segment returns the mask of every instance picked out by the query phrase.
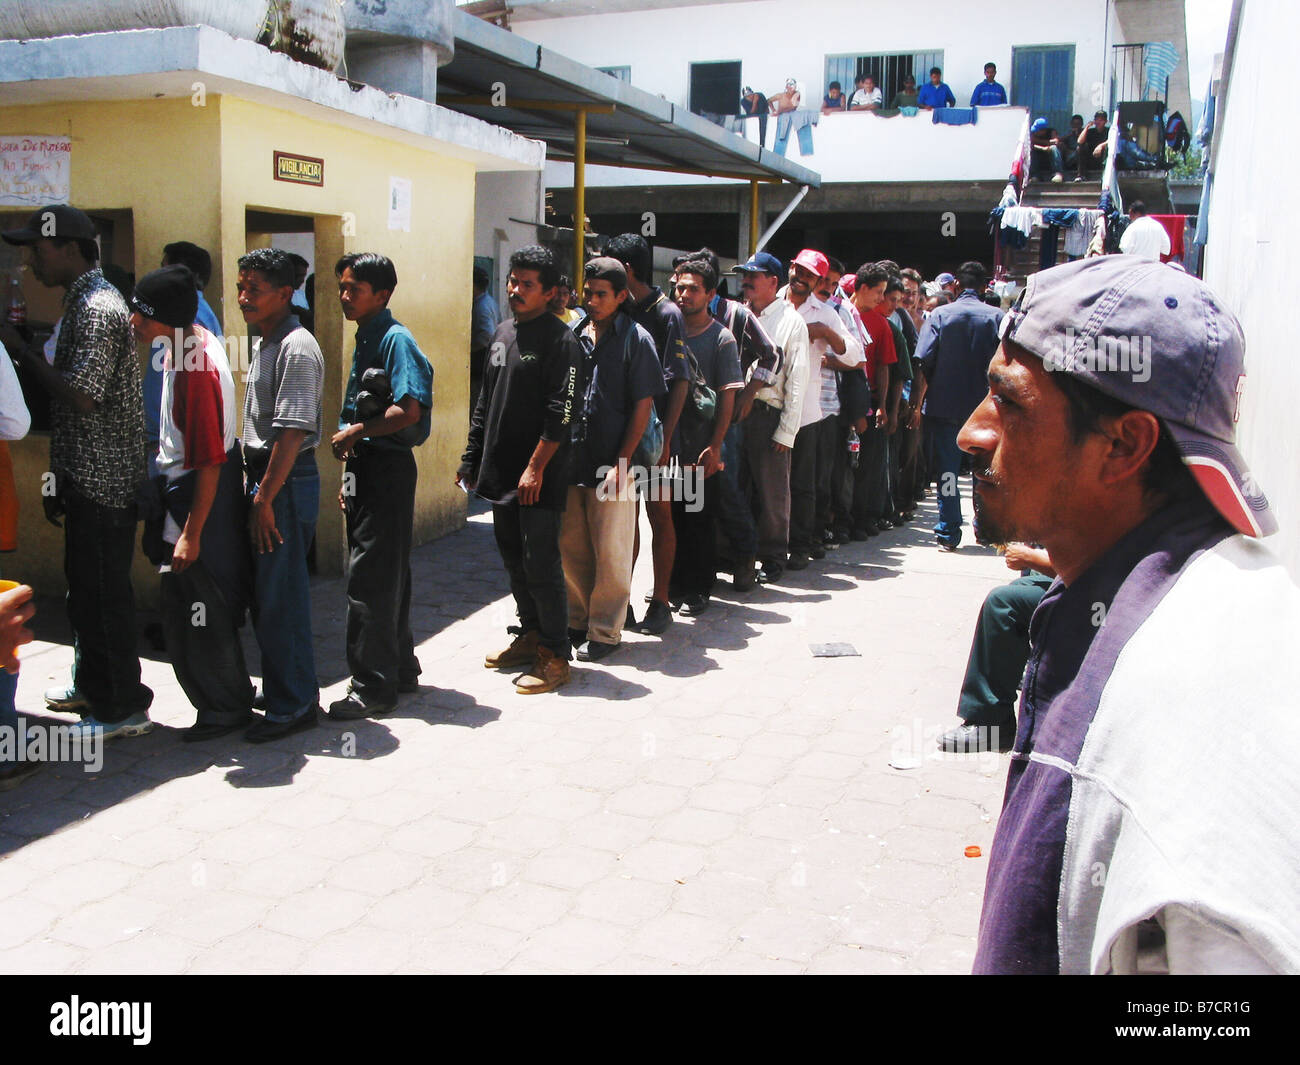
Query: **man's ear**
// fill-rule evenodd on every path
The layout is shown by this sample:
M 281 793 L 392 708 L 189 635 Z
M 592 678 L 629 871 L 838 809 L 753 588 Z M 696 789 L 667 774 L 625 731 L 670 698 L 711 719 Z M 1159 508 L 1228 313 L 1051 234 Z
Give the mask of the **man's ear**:
M 616 304 L 621 305 L 625 302 L 628 297 L 629 293 L 627 288 L 623 288 L 617 292 Z
M 1159 442 L 1160 424 L 1156 416 L 1146 411 L 1134 410 L 1110 419 L 1102 419 L 1101 430 L 1108 443 L 1108 448 L 1102 460 L 1100 475 L 1103 483 L 1117 485 L 1130 478 L 1139 477 Z

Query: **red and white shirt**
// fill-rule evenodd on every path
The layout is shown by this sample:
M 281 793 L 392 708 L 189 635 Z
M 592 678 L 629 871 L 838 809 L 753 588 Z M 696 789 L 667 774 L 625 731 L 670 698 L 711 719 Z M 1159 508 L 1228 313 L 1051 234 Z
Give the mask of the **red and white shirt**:
M 217 338 L 200 326 L 194 326 L 194 333 L 198 342 L 166 352 L 164 359 L 160 420 L 160 446 L 156 468 L 171 481 L 197 469 L 221 465 L 236 441 L 236 415 L 234 382 L 223 345 Z M 168 514 L 163 536 L 168 543 L 175 543 L 182 531 Z

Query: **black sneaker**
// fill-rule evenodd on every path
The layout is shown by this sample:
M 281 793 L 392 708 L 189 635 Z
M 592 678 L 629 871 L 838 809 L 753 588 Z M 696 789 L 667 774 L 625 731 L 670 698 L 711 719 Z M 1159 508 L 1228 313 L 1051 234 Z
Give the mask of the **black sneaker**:
M 587 630 L 583 630 L 570 628 L 567 631 L 568 638 L 571 645 L 575 650 L 583 644 L 587 642 L 588 637 Z
M 801 570 L 808 567 L 811 560 L 809 556 L 801 553 L 792 553 L 789 558 L 786 564 L 786 569 L 793 571 Z
M 673 622 L 673 614 L 669 605 L 657 600 L 652 600 L 641 622 L 633 627 L 633 631 L 648 635 L 661 635 Z
M 576 657 L 579 661 L 590 662 L 598 662 L 608 657 L 618 650 L 621 644 L 610 644 L 592 640 L 587 645 L 577 652 Z
M 356 692 L 350 691 L 345 697 L 332 703 L 327 716 L 332 720 L 352 721 L 389 713 L 397 709 L 396 702 L 374 702 L 368 703 Z
M 251 743 L 263 743 L 286 737 L 298 732 L 317 727 L 317 712 L 320 707 L 314 707 L 310 710 L 289 721 L 269 720 L 265 718 L 259 718 L 244 734 L 244 739 Z
M 784 568 L 781 564 L 774 561 L 765 561 L 761 563 L 758 575 L 758 579 L 759 583 L 766 584 L 774 583 L 780 580 L 784 572 Z
M 826 552 L 825 548 L 819 545 L 814 545 L 809 552 L 809 557 L 813 560 L 820 560 L 826 558 Z
M 684 617 L 698 617 L 709 609 L 711 598 L 707 595 L 691 595 L 684 600 L 681 611 Z

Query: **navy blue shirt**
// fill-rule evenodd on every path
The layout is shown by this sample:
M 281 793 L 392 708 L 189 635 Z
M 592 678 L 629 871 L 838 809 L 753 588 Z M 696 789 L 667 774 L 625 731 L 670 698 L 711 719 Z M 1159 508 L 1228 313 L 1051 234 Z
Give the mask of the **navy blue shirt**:
M 420 419 L 397 433 L 367 439 L 371 446 L 389 448 L 411 448 L 424 442 L 430 435 L 433 369 L 408 330 L 394 319 L 390 311 L 386 308 L 358 328 L 350 378 L 339 420 L 339 428 L 343 429 L 354 423 L 356 398 L 360 390 L 360 378 L 370 368 L 383 368 L 389 377 L 395 404 L 409 395 L 420 404 Z
M 970 106 L 988 106 L 1005 104 L 1009 101 L 1005 88 L 995 81 L 991 82 L 984 80 L 977 85 L 971 95 Z
M 983 302 L 974 291 L 967 289 L 954 302 L 937 308 L 922 325 L 915 357 L 920 363 L 928 385 L 924 407 L 925 415 L 948 420 L 964 422 L 988 394 L 987 368 L 1000 343 L 999 328 L 1003 316 L 1001 311 Z
M 1125 535 L 1068 587 L 1058 579 L 1042 598 L 1030 622 L 1031 652 L 1023 682 L 1016 738 L 1001 814 L 990 855 L 974 970 L 977 974 L 1007 973 L 1042 974 L 1060 972 L 1059 900 L 1073 785 L 1070 768 L 1077 764 L 1109 677 L 1128 641 L 1173 586 L 1190 558 L 1230 535 L 1231 529 L 1202 497 L 1167 506 Z
M 666 391 L 663 373 L 654 343 L 648 332 L 625 315 L 616 313 L 611 328 L 598 343 L 594 339 L 594 325 L 585 326 L 579 337 L 586 352 L 586 389 L 581 413 L 574 426 L 574 447 L 571 478 L 574 485 L 594 487 L 601 481 L 597 472 L 601 467 L 616 465 L 628 425 L 639 402 L 645 398 L 662 396 Z

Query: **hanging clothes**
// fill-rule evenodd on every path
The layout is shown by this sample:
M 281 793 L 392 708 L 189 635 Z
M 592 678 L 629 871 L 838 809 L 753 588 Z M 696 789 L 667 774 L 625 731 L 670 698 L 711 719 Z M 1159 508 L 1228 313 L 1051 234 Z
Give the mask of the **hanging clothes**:
M 1084 256 L 1091 241 L 1097 220 L 1101 217 L 1101 212 L 1095 209 L 1082 209 L 1077 212 L 1077 216 L 1065 234 L 1065 253 L 1069 259 L 1074 259 Z
M 967 108 L 943 107 L 932 110 L 932 124 L 945 124 L 957 126 L 977 123 L 977 108 Z
M 1170 253 L 1161 256 L 1161 262 L 1168 262 L 1172 259 L 1182 259 L 1185 251 L 1184 236 L 1186 225 L 1186 215 L 1150 215 L 1165 228 L 1170 240 Z

